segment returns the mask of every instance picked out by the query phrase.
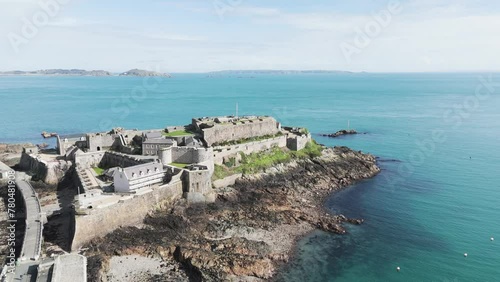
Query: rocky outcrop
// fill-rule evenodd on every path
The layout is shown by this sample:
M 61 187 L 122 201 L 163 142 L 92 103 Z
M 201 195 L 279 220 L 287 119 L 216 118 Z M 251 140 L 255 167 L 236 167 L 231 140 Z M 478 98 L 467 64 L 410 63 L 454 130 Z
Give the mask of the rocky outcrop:
M 332 149 L 325 149 L 320 157 L 295 161 L 277 166 L 261 174 L 245 176 L 232 187 L 220 190 L 216 202 L 208 205 L 194 205 L 188 206 L 183 201 L 168 209 L 159 210 L 146 218 L 143 229 L 132 227 L 119 229 L 87 245 L 90 265 L 96 265 L 91 260 L 106 261 L 110 256 L 127 254 L 133 250 L 176 261 L 181 264 L 184 272 L 189 276 L 191 281 L 228 281 L 232 279 L 236 281 L 267 279 L 275 274 L 277 266 L 288 261 L 289 255 L 297 238 L 316 228 L 330 232 L 341 234 L 346 233 L 343 223 L 361 224 L 363 219 L 349 219 L 342 215 L 330 215 L 322 208 L 322 204 L 327 195 L 351 184 L 358 180 L 372 177 L 380 171 L 376 164 L 375 157 L 343 147 L 339 147 Z M 90 273 L 99 273 L 102 269 L 96 267 L 89 269 Z
M 334 138 L 345 135 L 352 135 L 357 134 L 359 133 L 355 130 L 340 130 L 332 134 L 321 134 L 321 136 L 329 137 Z
M 41 180 L 47 184 L 58 184 L 60 180 L 64 177 L 65 173 L 71 169 L 72 163 L 71 161 L 59 160 L 51 161 L 47 162 L 37 158 L 33 155 L 22 153 L 20 161 L 18 165 L 21 170 L 28 172 L 33 176 L 33 180 Z
M 32 147 L 33 145 L 29 143 L 25 143 L 27 144 L 0 144 L 0 154 L 9 153 L 19 153 L 19 154 L 23 152 L 23 148 L 26 147 Z

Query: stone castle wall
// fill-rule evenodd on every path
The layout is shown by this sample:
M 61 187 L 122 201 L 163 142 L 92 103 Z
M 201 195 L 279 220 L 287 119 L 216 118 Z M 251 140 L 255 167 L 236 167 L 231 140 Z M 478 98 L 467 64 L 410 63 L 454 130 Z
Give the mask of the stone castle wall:
M 179 163 L 193 164 L 194 163 L 203 163 L 212 160 L 213 149 L 211 148 L 184 147 L 172 147 L 172 162 Z
M 304 149 L 308 142 L 310 142 L 312 139 L 310 134 L 306 134 L 306 135 L 299 136 L 297 135 L 287 139 L 287 146 L 290 150 L 297 151 Z
M 152 161 L 152 159 L 142 159 L 136 158 L 132 156 L 126 155 L 119 153 L 107 151 L 104 155 L 99 164 L 99 167 L 104 168 L 119 167 L 117 166 L 124 168 L 141 164 L 146 163 Z
M 178 180 L 172 182 L 167 185 L 153 189 L 153 191 L 142 195 L 137 195 L 132 198 L 105 208 L 93 210 L 87 215 L 77 215 L 75 219 L 75 232 L 71 250 L 76 250 L 94 238 L 104 236 L 116 229 L 125 226 L 132 226 L 141 224 L 148 213 L 152 211 L 161 204 L 172 204 L 176 200 L 182 197 L 182 182 Z
M 209 169 L 204 169 L 202 170 L 196 170 L 184 171 L 182 176 L 184 185 L 184 192 L 183 196 L 190 203 L 214 202 L 216 196 L 212 188 L 211 175 L 212 177 L 213 170 Z
M 88 149 L 92 152 L 105 150 L 106 149 L 110 149 L 113 145 L 117 136 L 118 135 L 114 135 L 102 133 L 97 133 L 95 134 L 87 134 L 86 138 L 87 140 L 87 145 Z
M 75 163 L 78 167 L 85 168 L 89 168 L 99 166 L 99 165 L 103 158 L 105 154 L 105 152 L 100 151 L 102 152 L 91 152 L 87 153 L 79 152 L 75 154 Z
M 272 135 L 276 134 L 280 131 L 278 122 L 272 118 L 264 118 L 262 119 L 257 119 L 253 121 L 245 121 L 244 125 L 243 123 L 232 124 L 232 123 L 225 125 L 218 124 L 211 128 L 206 128 L 202 130 L 205 141 L 210 145 L 216 143 L 220 143 L 228 141 L 234 141 L 242 139 L 262 136 L 267 135 Z
M 274 146 L 281 147 L 287 147 L 287 138 L 284 134 L 283 136 L 281 136 L 264 140 L 229 146 L 215 147 L 213 151 L 214 159 L 214 163 L 219 165 L 223 163 L 224 159 L 228 157 L 233 157 L 240 153 L 249 154 L 262 151 L 270 148 Z

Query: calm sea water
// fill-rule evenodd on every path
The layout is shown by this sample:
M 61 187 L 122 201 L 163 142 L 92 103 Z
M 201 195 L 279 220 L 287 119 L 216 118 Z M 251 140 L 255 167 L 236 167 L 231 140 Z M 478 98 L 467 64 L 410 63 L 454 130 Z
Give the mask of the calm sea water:
M 329 133 L 346 127 L 349 119 L 351 127 L 367 134 L 331 139 L 316 136 L 318 141 L 327 145 L 345 145 L 380 156 L 381 175 L 333 195 L 325 204 L 333 212 L 366 219 L 364 225 L 349 227 L 349 235 L 340 236 L 316 232 L 300 241 L 296 256 L 280 278 L 286 281 L 500 281 L 500 152 L 498 143 L 500 139 L 500 86 L 491 93 L 482 88 L 479 97 L 475 93 L 483 74 L 357 74 L 277 76 L 273 75 L 208 77 L 204 75 L 179 75 L 160 81 L 118 77 L 0 77 L 1 120 L 0 142 L 44 142 L 39 136 L 41 131 L 69 134 L 106 129 L 116 126 L 131 128 L 160 128 L 188 123 L 191 117 L 234 114 L 237 102 L 240 114 L 271 114 L 287 125 L 308 126 L 313 133 Z M 500 81 L 500 74 L 493 74 L 493 80 Z

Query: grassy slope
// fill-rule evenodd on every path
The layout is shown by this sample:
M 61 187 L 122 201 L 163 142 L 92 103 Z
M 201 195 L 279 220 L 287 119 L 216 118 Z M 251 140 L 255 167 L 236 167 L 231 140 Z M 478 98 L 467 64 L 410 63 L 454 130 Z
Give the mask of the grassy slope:
M 291 151 L 286 149 L 275 147 L 263 152 L 254 153 L 247 155 L 242 154 L 242 159 L 239 166 L 234 166 L 234 162 L 223 165 L 216 165 L 213 176 L 214 181 L 236 173 L 251 174 L 260 172 L 275 165 L 288 162 L 294 159 L 312 158 L 321 155 L 323 148 L 314 141 L 312 141 L 307 144 L 305 148 L 299 151 Z

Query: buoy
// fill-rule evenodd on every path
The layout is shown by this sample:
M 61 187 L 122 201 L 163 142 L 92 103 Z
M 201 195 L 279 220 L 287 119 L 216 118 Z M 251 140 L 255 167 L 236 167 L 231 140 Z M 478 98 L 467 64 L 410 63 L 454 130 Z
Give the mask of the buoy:
M 396 268 L 398 272 L 400 271 L 400 267 L 399 266 Z
M 464 257 L 467 257 L 469 255 L 466 253 L 464 253 Z
M 492 237 L 489 239 L 492 241 L 494 241 L 494 238 Z

